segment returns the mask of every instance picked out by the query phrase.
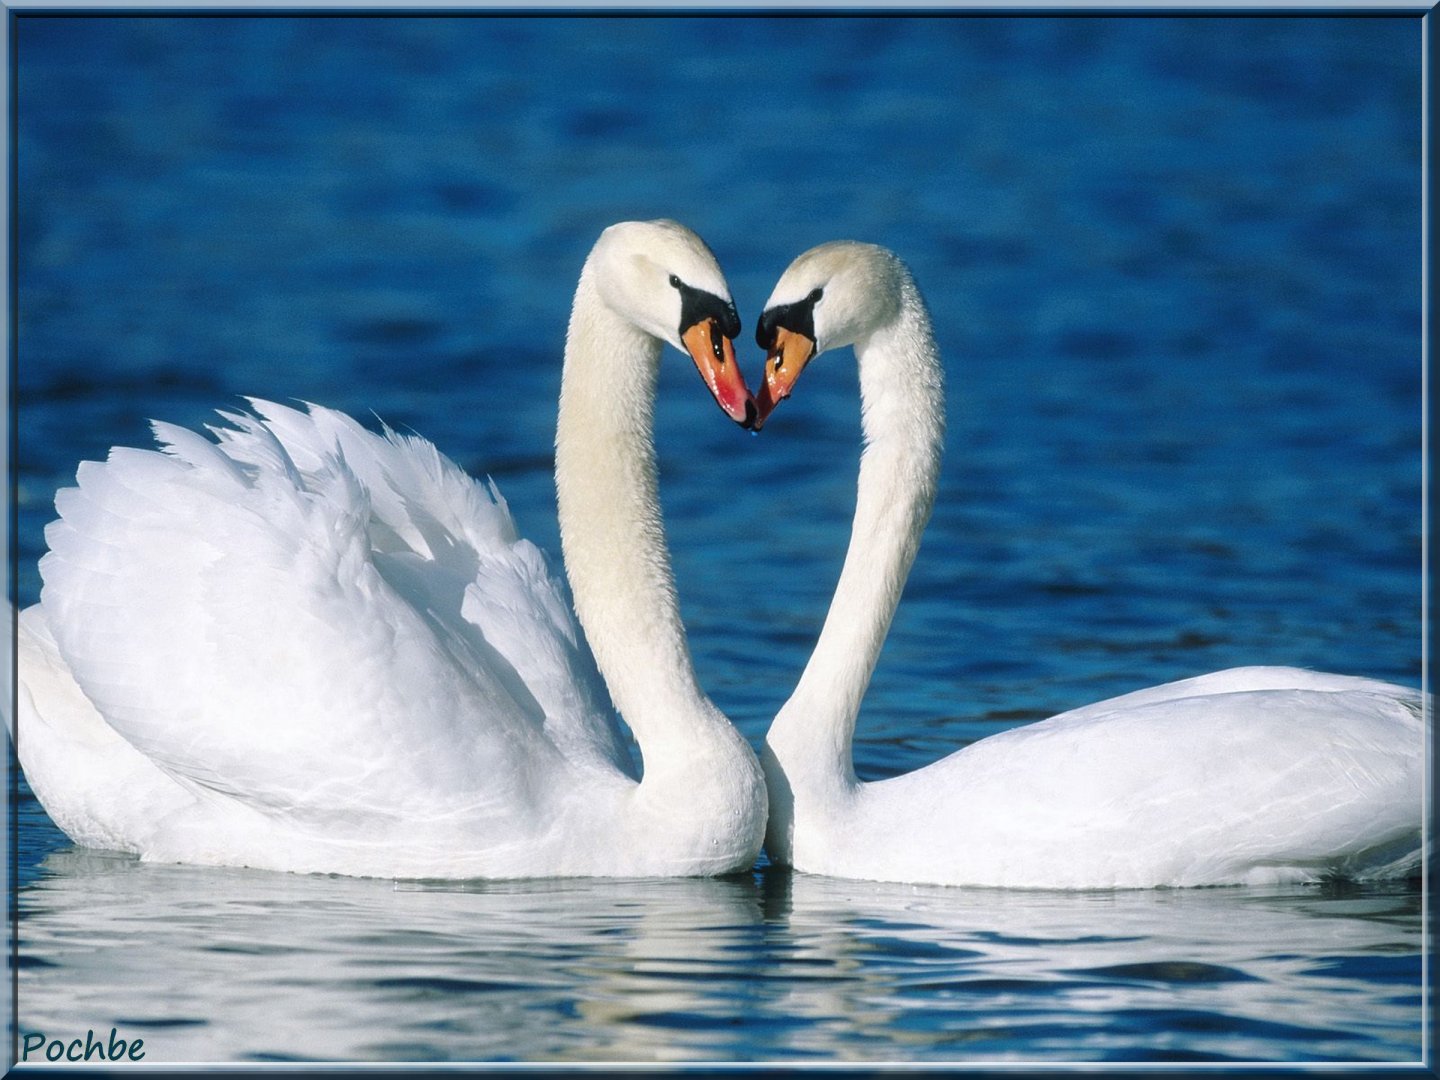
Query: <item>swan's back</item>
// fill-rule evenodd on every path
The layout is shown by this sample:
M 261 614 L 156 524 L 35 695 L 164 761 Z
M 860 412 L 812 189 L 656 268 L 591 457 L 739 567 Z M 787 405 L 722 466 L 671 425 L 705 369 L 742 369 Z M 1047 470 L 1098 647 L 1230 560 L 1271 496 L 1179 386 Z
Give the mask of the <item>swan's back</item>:
M 983 739 L 920 771 L 863 787 L 864 820 L 872 829 L 863 841 L 881 876 L 960 883 L 1055 887 L 1107 887 L 1285 882 L 1340 876 L 1362 878 L 1404 875 L 1419 866 L 1424 791 L 1422 702 L 1419 694 L 1381 682 L 1276 668 L 1250 668 L 1224 672 L 1137 692 Z M 919 845 L 888 834 L 901 822 L 946 822 Z
M 60 518 L 48 528 L 42 601 L 57 648 L 80 690 L 115 732 L 203 804 L 364 846 L 380 838 L 453 828 L 462 819 L 474 835 L 523 840 L 558 792 L 590 778 L 603 787 L 633 776 L 633 765 L 564 593 L 534 546 L 518 538 L 506 505 L 420 439 L 370 433 L 342 414 L 253 402 L 260 417 L 228 414 L 217 443 L 169 424 L 154 426 L 164 452 L 115 449 L 106 462 L 81 464 L 77 486 L 56 495 Z

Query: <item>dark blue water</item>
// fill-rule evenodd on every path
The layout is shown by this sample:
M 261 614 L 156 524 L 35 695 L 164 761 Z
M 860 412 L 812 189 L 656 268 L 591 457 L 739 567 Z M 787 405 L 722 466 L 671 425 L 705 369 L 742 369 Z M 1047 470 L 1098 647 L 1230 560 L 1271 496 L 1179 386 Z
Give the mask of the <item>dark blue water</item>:
M 309 399 L 421 432 L 469 469 L 495 477 L 526 534 L 558 553 L 550 464 L 563 329 L 576 273 L 598 231 L 615 220 L 670 215 L 700 231 L 718 254 L 747 323 L 790 258 L 817 242 L 847 236 L 890 245 L 912 265 L 933 311 L 948 369 L 951 426 L 938 507 L 858 727 L 857 769 L 870 779 L 916 767 L 985 734 L 1118 692 L 1240 663 L 1286 664 L 1420 682 L 1420 22 L 1411 18 L 36 18 L 13 21 L 18 61 L 18 601 L 36 600 L 43 527 L 78 460 L 146 441 L 148 417 L 196 425 L 241 394 Z M 21 1029 L 132 1028 L 157 1060 L 259 1058 L 589 1060 L 1415 1060 L 1420 1047 L 1421 896 L 1409 889 L 1060 896 L 854 885 L 766 871 L 742 882 L 397 890 L 386 884 L 148 866 L 72 850 L 31 799 L 20 808 Z M 657 424 L 667 525 L 698 672 L 716 702 L 757 741 L 809 655 L 844 553 L 858 452 L 856 380 L 848 355 L 826 356 L 758 438 L 724 421 L 677 353 L 662 375 Z

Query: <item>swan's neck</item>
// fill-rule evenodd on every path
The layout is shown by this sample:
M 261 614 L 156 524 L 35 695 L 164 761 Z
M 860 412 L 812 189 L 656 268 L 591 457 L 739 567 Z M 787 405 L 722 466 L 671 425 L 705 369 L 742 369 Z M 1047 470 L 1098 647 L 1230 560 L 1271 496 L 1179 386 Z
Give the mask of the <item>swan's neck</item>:
M 670 755 L 682 754 L 699 728 L 721 716 L 698 687 L 680 615 L 659 503 L 653 437 L 653 408 L 661 345 L 602 303 L 588 264 L 578 285 L 567 336 L 556 438 L 556 475 L 559 524 L 564 558 L 577 612 L 614 703 L 634 733 L 644 756 L 647 775 Z
M 851 538 L 842 571 L 821 635 L 793 695 L 776 717 L 766 744 L 793 784 L 804 775 L 826 782 L 853 783 L 852 740 L 859 708 L 887 634 L 933 505 L 944 436 L 943 375 L 928 315 L 914 285 L 906 281 L 899 318 L 857 344 L 865 447 L 861 460 Z

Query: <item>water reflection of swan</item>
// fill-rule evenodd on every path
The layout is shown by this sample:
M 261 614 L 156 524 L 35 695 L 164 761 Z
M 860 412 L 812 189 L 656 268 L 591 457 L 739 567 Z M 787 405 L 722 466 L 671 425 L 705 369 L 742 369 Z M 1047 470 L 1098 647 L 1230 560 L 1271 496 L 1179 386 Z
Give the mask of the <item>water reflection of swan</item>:
M 1339 874 L 1358 878 L 1403 876 L 1419 869 L 1425 786 L 1425 743 L 1420 694 L 1377 681 L 1273 667 L 1240 668 L 1150 688 L 991 736 L 917 771 L 873 783 L 856 780 L 851 745 L 857 715 L 934 502 L 944 422 L 942 372 L 926 306 L 909 272 L 892 253 L 870 245 L 839 241 L 796 258 L 777 284 L 756 331 L 768 355 L 758 417 L 761 423 L 816 354 L 853 344 L 858 358 L 865 439 L 850 546 L 824 627 L 798 684 L 769 729 L 763 756 L 771 805 L 766 846 L 771 858 L 814 873 L 894 881 L 1068 888 L 1295 882 Z
M 1402 887 L 1320 891 L 1298 887 L 1186 890 L 1002 891 L 850 880 L 775 870 L 767 892 L 766 916 L 785 925 L 792 947 L 778 969 L 797 972 L 768 1007 L 813 1022 L 797 1029 L 792 1048 L 819 1055 L 894 1060 L 928 1059 L 1068 1061 L 1113 1057 L 1162 1061 L 1208 1056 L 1255 1061 L 1274 1059 L 1285 1040 L 1298 1040 L 1308 1054 L 1342 1060 L 1419 1057 L 1421 1029 L 1420 962 L 1423 940 L 1419 893 Z M 1379 970 L 1376 986 L 1364 986 L 1365 966 L 1396 965 Z
M 760 879 L 561 880 L 464 884 L 386 882 L 141 863 L 130 857 L 72 849 L 49 856 L 36 883 L 19 890 L 21 1030 L 58 1031 L 113 1024 L 148 1041 L 148 1062 L 286 1057 L 393 1060 L 659 1061 L 1088 1059 L 1126 1053 L 1160 1060 L 1192 1053 L 1271 1059 L 1293 1050 L 1338 1059 L 1418 1055 L 1420 922 L 1418 893 L 1273 889 L 1134 892 L 1004 892 L 860 882 L 767 869 Z
M 704 1057 L 699 1044 L 665 1022 L 668 1016 L 735 1015 L 751 968 L 745 950 L 759 921 L 759 904 L 752 878 L 558 879 L 517 882 L 392 882 L 147 863 L 123 855 L 72 849 L 49 856 L 38 881 L 21 891 L 21 1021 L 25 1031 L 64 1031 L 115 1024 L 152 1047 L 146 1061 L 224 1061 L 273 1056 L 323 1059 L 632 1060 Z
M 61 519 L 48 527 L 42 602 L 21 615 L 18 753 L 31 786 L 55 822 L 78 844 L 136 852 L 146 859 L 381 876 L 493 877 L 717 874 L 750 868 L 759 849 L 766 809 L 762 775 L 749 745 L 698 687 L 679 614 L 658 501 L 651 417 L 662 343 L 686 350 L 731 418 L 748 423 L 754 411 L 729 342 L 740 326 L 721 270 L 699 237 L 672 222 L 630 222 L 608 228 L 588 256 L 576 290 L 566 347 L 556 442 L 558 508 L 566 565 L 594 661 L 538 548 L 519 538 L 504 502 L 417 438 L 375 435 L 342 414 L 256 403 L 260 417 L 232 415 L 217 444 L 172 425 L 155 425 L 164 453 L 117 449 L 56 497 Z M 606 699 L 606 687 L 641 748 L 645 768 L 639 781 Z

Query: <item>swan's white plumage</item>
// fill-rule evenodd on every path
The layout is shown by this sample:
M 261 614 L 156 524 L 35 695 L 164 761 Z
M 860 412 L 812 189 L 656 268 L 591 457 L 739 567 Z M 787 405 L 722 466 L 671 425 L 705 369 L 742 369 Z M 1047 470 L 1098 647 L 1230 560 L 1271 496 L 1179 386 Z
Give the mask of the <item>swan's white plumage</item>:
M 32 787 L 57 824 L 79 843 L 132 851 L 150 859 L 381 876 L 492 877 L 725 873 L 751 865 L 764 831 L 763 779 L 749 747 L 699 690 L 670 712 L 636 710 L 648 738 L 694 762 L 683 792 L 664 768 L 641 779 L 566 591 L 534 544 L 521 538 L 498 491 L 471 478 L 421 438 L 366 429 L 338 411 L 251 400 L 251 412 L 225 412 L 210 438 L 169 424 L 154 424 L 159 450 L 114 449 L 104 463 L 86 462 L 55 500 L 60 517 L 47 528 L 41 602 L 21 617 L 17 751 Z M 604 233 L 581 279 L 592 275 L 601 256 L 627 265 L 623 310 L 611 311 L 588 290 L 577 291 L 575 320 L 609 329 L 570 334 L 563 383 L 599 363 L 641 394 L 626 398 L 639 437 L 602 446 L 653 475 L 653 453 L 646 454 L 659 342 L 628 328 L 635 319 L 679 321 L 679 301 L 667 273 L 709 281 L 729 299 L 715 261 L 698 237 L 674 223 L 627 223 Z M 613 564 L 669 564 L 635 529 L 659 508 L 617 498 L 605 504 Z M 635 668 L 695 682 L 677 615 L 662 647 L 632 637 L 606 645 Z M 586 579 L 596 626 L 626 636 L 606 583 Z M 563 410 L 556 442 L 581 461 L 596 434 L 566 419 Z M 661 587 L 623 600 L 673 614 L 674 592 Z M 561 492 L 561 527 L 575 515 Z M 644 274 L 624 258 L 644 253 Z
M 17 643 L 17 697 L 19 724 L 24 739 L 16 741 L 30 786 L 56 824 L 78 845 L 134 851 L 152 835 L 158 823 L 194 804 L 196 800 L 163 771 L 127 743 L 101 717 L 76 684 L 49 631 L 44 611 L 38 603 L 20 613 Z
M 858 789 L 847 845 L 869 847 L 877 876 L 899 880 L 1043 887 L 1114 887 L 1295 882 L 1330 876 L 1367 877 L 1401 874 L 1416 870 L 1423 787 L 1419 748 L 1424 744 L 1419 695 L 1398 696 L 1392 687 L 1350 689 L 1339 680 L 1323 689 L 1313 673 L 1262 667 L 1216 674 L 1212 684 L 1170 684 L 1174 696 L 1143 692 L 1151 701 L 1115 699 L 981 740 L 923 769 Z M 895 834 L 932 821 L 929 850 Z M 821 870 L 830 855 L 811 848 Z
M 920 770 L 878 782 L 857 781 L 851 763 L 853 733 L 860 705 L 933 504 L 943 427 L 941 368 L 923 301 L 903 263 L 881 248 L 842 242 L 803 254 L 782 277 L 767 307 L 791 303 L 822 289 L 813 324 L 818 351 L 854 343 L 859 364 L 865 440 L 850 547 L 825 626 L 798 686 L 771 726 L 762 756 L 772 805 L 766 844 L 771 858 L 799 869 L 845 877 L 937 884 L 1066 888 L 1140 887 L 1311 881 L 1335 875 L 1364 879 L 1417 873 L 1425 851 L 1427 710 L 1419 692 L 1377 681 L 1278 667 L 1239 668 L 1148 688 L 980 740 Z
M 560 590 L 534 546 L 519 538 L 505 506 L 420 439 L 370 433 L 340 414 L 313 407 L 306 413 L 257 400 L 258 417 L 235 417 L 218 444 L 167 424 L 154 425 L 164 453 L 116 449 L 105 464 L 82 466 L 78 485 L 56 497 L 61 517 L 48 528 L 42 600 L 51 632 L 85 697 L 122 739 L 200 801 L 226 798 L 254 812 L 353 846 L 416 841 L 458 814 L 474 835 L 525 836 L 558 771 L 588 771 L 612 783 L 633 776 L 634 768 Z

